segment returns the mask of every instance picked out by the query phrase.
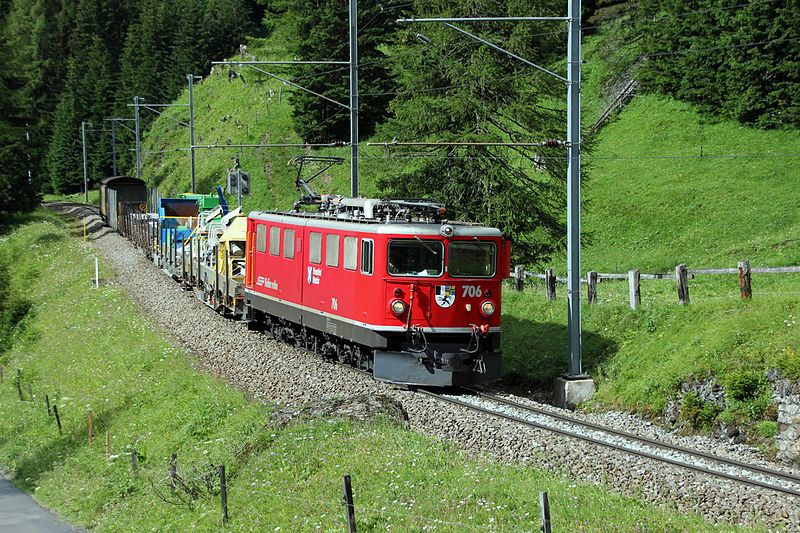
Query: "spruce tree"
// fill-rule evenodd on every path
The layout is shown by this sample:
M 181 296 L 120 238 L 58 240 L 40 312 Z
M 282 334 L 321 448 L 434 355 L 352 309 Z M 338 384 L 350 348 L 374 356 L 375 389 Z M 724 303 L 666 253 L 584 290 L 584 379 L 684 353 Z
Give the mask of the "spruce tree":
M 688 2 L 673 0 L 642 0 L 639 4 L 639 32 L 643 37 L 642 51 L 646 60 L 637 75 L 646 90 L 662 93 L 696 105 L 703 111 L 754 126 L 769 128 L 800 125 L 800 30 L 796 23 L 800 16 L 800 5 L 796 2 L 755 2 L 732 6 L 724 0 L 695 0 Z
M 26 81 L 24 75 L 9 63 L 0 63 L 0 109 L 3 109 L 3 114 L 0 118 L 0 213 L 25 211 L 33 208 L 39 201 L 38 189 L 28 176 L 30 147 L 27 145 L 25 123 L 25 106 L 20 97 Z M 0 57 L 10 57 L 12 52 L 4 38 L 0 43 Z
M 390 51 L 393 68 L 400 87 L 391 107 L 392 118 L 378 128 L 379 137 L 386 140 L 466 143 L 507 142 L 533 142 L 565 138 L 565 87 L 561 82 L 440 24 L 409 28 Z M 530 263 L 542 262 L 564 242 L 566 149 L 456 145 L 392 150 L 391 156 L 373 167 L 379 174 L 379 184 L 387 196 L 435 197 L 449 206 L 448 218 L 477 221 L 498 227 L 513 240 L 516 259 Z M 558 72 L 565 73 L 565 35 L 560 32 L 543 32 L 541 26 L 528 23 L 485 22 L 468 25 L 465 29 L 539 65 L 546 65 Z M 526 0 L 453 2 L 429 0 L 414 2 L 416 16 L 472 17 L 494 15 L 554 16 L 563 13 L 563 3 Z
M 376 0 L 360 1 L 358 16 L 359 26 L 358 39 L 359 61 L 359 136 L 364 139 L 373 133 L 377 124 L 386 118 L 388 105 L 394 85 L 388 70 L 386 58 L 379 46 L 390 41 L 396 28 L 393 22 L 399 12 L 386 10 Z M 318 0 L 314 2 L 291 2 L 284 4 L 275 3 L 272 7 L 277 10 L 287 9 L 281 23 L 287 27 L 281 30 L 292 36 L 289 49 L 299 60 L 349 61 L 349 22 L 348 3 L 337 0 Z M 299 90 L 292 93 L 291 98 L 295 128 L 306 142 L 348 141 L 350 136 L 349 113 L 346 108 Z M 349 106 L 349 71 L 347 66 L 312 65 L 296 69 L 298 83 L 304 87 Z
M 124 0 L 79 0 L 76 7 L 73 24 L 68 43 L 70 53 L 63 93 L 55 115 L 53 136 L 48 155 L 48 170 L 54 189 L 58 192 L 83 188 L 83 165 L 81 149 L 80 124 L 85 121 L 93 124 L 92 130 L 107 130 L 108 126 L 105 120 L 112 112 L 119 71 L 119 56 L 122 46 L 122 35 L 126 33 L 131 3 Z M 90 186 L 111 172 L 111 160 L 108 133 L 91 131 L 86 139 L 90 148 Z

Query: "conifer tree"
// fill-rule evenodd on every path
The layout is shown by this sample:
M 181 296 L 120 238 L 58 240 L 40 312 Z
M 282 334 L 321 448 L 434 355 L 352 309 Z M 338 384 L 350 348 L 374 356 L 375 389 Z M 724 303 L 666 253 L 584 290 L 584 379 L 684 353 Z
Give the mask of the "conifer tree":
M 399 12 L 385 10 L 376 0 L 360 1 L 358 8 L 359 31 L 358 36 L 359 65 L 359 136 L 364 139 L 373 133 L 377 124 L 386 118 L 393 85 L 384 54 L 380 50 L 380 45 L 391 40 L 395 27 L 394 20 Z M 298 59 L 310 60 L 349 61 L 349 22 L 348 3 L 337 0 L 319 0 L 314 2 L 273 3 L 273 9 L 287 11 L 281 22 L 288 27 L 282 30 L 295 39 L 288 44 Z M 345 108 L 303 91 L 294 91 L 291 97 L 295 127 L 306 142 L 347 141 L 350 135 L 349 112 Z M 346 66 L 335 67 L 328 64 L 312 66 L 297 69 L 299 84 L 317 93 L 347 105 L 349 93 L 349 72 Z
M 21 98 L 25 84 L 24 75 L 8 63 L 0 63 L 0 107 L 3 111 L 0 121 L 0 213 L 23 211 L 33 208 L 39 201 L 38 189 L 28 176 L 30 147 L 26 141 L 24 105 Z M 0 39 L 0 57 L 10 57 L 11 52 L 6 41 Z
M 105 119 L 111 114 L 119 72 L 118 61 L 122 46 L 122 36 L 126 32 L 131 4 L 125 0 L 79 0 L 76 7 L 72 30 L 68 41 L 69 55 L 64 90 L 55 115 L 53 136 L 48 155 L 48 171 L 55 191 L 72 190 L 83 187 L 83 170 L 82 151 L 73 147 L 81 147 L 80 122 L 91 122 L 94 130 L 108 130 Z M 92 131 L 87 141 L 90 147 L 90 186 L 111 172 L 110 140 L 107 132 L 99 133 Z
M 645 89 L 669 95 L 694 104 L 704 111 L 755 126 L 769 128 L 800 125 L 800 30 L 796 23 L 800 16 L 800 5 L 796 2 L 754 2 L 733 6 L 722 0 L 665 1 L 661 0 L 642 0 L 639 4 L 639 31 L 644 37 L 642 50 L 647 60 L 637 74 Z
M 391 50 L 394 71 L 400 87 L 391 106 L 392 117 L 377 130 L 385 140 L 468 143 L 503 142 L 537 142 L 549 139 L 565 139 L 565 84 L 440 24 L 410 28 Z M 376 168 L 383 191 L 388 196 L 436 197 L 450 208 L 449 217 L 480 222 L 501 228 L 514 242 L 514 253 L 520 261 L 534 263 L 544 260 L 563 243 L 565 232 L 565 149 L 452 145 L 415 148 L 410 152 L 395 151 Z M 546 32 L 531 23 L 486 22 L 468 25 L 465 29 L 537 64 L 550 66 L 564 75 L 565 35 L 560 32 Z M 492 15 L 556 16 L 563 13 L 564 4 L 553 1 L 513 0 L 506 2 L 487 0 L 454 3 L 441 0 L 415 1 L 415 16 L 474 17 Z

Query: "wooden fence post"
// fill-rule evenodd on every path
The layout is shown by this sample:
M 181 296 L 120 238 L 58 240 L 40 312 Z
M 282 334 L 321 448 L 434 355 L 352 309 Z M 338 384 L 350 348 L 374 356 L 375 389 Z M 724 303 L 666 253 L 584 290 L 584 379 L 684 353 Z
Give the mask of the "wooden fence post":
M 354 506 L 350 476 L 346 474 L 344 477 L 344 496 L 347 513 L 349 533 L 356 533 L 356 526 Z
M 680 264 L 675 267 L 678 297 L 679 303 L 684 304 L 690 303 L 688 281 L 688 267 L 684 264 Z
M 21 386 L 21 372 L 18 368 L 17 370 L 16 379 L 16 387 L 18 391 L 20 401 L 24 401 L 24 398 Z
M 515 290 L 518 292 L 522 292 L 524 285 L 524 265 L 515 265 Z
M 220 490 L 222 513 L 223 523 L 226 524 L 229 520 L 227 500 L 227 487 L 225 473 L 225 467 L 223 463 L 219 468 L 220 486 Z
M 749 260 L 743 260 L 738 262 L 739 277 L 740 297 L 743 300 L 752 299 L 751 276 L 751 270 Z
M 131 459 L 131 463 L 132 471 L 135 476 L 138 476 L 138 458 L 137 453 L 135 449 L 134 449 L 130 451 Z
M 46 394 L 45 397 L 45 402 L 47 410 L 48 417 L 51 417 L 51 407 L 49 399 L 49 395 Z
M 32 390 L 32 385 L 29 381 L 28 385 L 28 389 L 30 401 L 33 402 L 34 400 L 34 398 Z
M 549 301 L 554 301 L 556 298 L 556 278 L 555 274 L 554 269 L 550 268 L 551 269 L 546 269 L 545 273 L 546 295 L 546 299 Z
M 176 490 L 177 466 L 177 452 L 173 452 L 171 458 L 169 473 L 170 483 L 171 487 L 171 491 L 174 493 Z
M 544 533 L 551 533 L 551 521 L 548 494 L 547 492 L 540 492 L 540 501 L 541 523 L 541 531 Z
M 596 271 L 588 271 L 587 274 L 587 296 L 588 304 L 597 304 L 597 289 L 598 275 Z
M 634 269 L 628 272 L 629 290 L 630 306 L 634 311 L 641 305 L 640 286 L 640 270 Z
M 63 434 L 62 430 L 62 426 L 57 406 L 55 403 L 53 406 L 53 413 L 54 413 L 60 436 L 61 435 Z

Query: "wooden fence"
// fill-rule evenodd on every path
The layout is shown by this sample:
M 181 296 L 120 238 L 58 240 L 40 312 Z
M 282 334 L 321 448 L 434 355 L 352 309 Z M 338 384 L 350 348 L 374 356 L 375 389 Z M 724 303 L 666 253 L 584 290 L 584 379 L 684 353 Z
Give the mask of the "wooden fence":
M 738 268 L 689 269 L 685 264 L 676 265 L 674 274 L 643 274 L 637 269 L 631 270 L 627 273 L 601 273 L 594 271 L 587 272 L 586 276 L 581 279 L 581 283 L 587 285 L 587 300 L 589 304 L 597 304 L 597 286 L 600 281 L 607 280 L 627 280 L 629 287 L 629 301 L 631 309 L 637 309 L 641 304 L 641 296 L 640 285 L 641 280 L 673 280 L 676 284 L 678 302 L 682 304 L 690 303 L 689 281 L 699 275 L 727 275 L 738 274 L 740 298 L 744 300 L 752 298 L 751 278 L 753 273 L 766 274 L 791 273 L 800 273 L 800 266 L 774 267 L 761 267 L 751 268 L 749 260 L 738 261 Z M 523 265 L 517 265 L 512 276 L 517 291 L 523 291 L 525 278 L 535 278 L 545 280 L 546 299 L 551 301 L 556 299 L 556 283 L 567 283 L 567 278 L 556 277 L 553 269 L 547 269 L 544 274 L 536 273 L 525 270 Z

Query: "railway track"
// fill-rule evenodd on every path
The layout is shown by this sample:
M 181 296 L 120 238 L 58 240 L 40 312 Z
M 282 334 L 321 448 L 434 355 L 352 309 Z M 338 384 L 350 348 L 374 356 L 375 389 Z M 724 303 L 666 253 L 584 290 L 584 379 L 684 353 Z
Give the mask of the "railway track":
M 696 472 L 763 489 L 800 497 L 800 476 L 791 473 L 751 464 L 685 447 L 667 444 L 650 438 L 528 405 L 477 389 L 465 388 L 459 389 L 457 394 L 447 394 L 437 391 L 412 387 L 416 393 L 478 412 L 517 423 L 529 427 L 549 431 L 641 457 L 650 459 Z M 337 367 L 366 376 L 371 376 L 370 372 L 347 365 L 329 361 Z M 321 355 L 301 347 L 300 349 L 317 357 Z
M 800 476 L 679 446 L 674 446 L 628 432 L 611 428 L 521 403 L 475 389 L 464 389 L 457 395 L 418 389 L 417 393 L 488 415 L 507 420 L 529 427 L 554 432 L 562 435 L 696 472 L 759 488 L 800 497 Z

